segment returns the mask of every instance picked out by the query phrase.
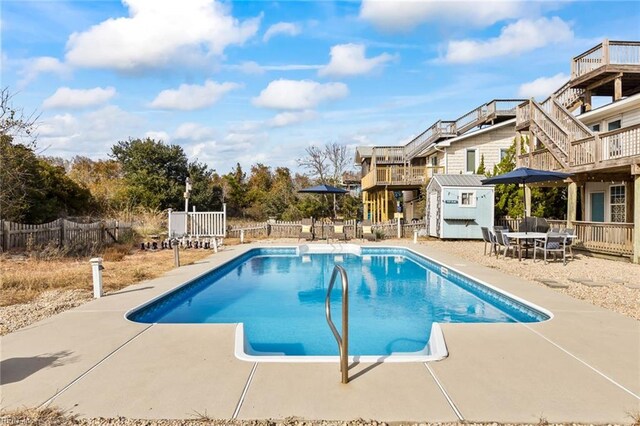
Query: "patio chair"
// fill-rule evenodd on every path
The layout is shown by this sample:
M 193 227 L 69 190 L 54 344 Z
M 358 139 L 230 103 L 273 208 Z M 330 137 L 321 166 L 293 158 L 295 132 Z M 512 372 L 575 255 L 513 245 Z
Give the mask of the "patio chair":
M 304 218 L 306 219 L 302 219 L 302 227 L 299 236 L 298 241 L 303 238 L 306 240 L 313 240 L 315 236 L 314 229 L 314 222 L 313 218 Z
M 547 254 L 551 253 L 556 261 L 556 254 L 562 253 L 563 263 L 566 266 L 566 242 L 567 238 L 561 234 L 553 234 L 549 233 L 542 239 L 536 239 L 534 242 L 534 255 L 533 260 L 535 263 L 537 251 L 542 251 L 544 254 L 544 262 L 547 263 Z
M 500 227 L 494 227 L 492 238 L 494 242 L 494 248 L 496 256 L 496 258 L 498 258 L 502 247 L 504 245 L 502 232 L 505 232 L 504 228 Z
M 371 241 L 377 241 L 377 236 L 375 232 L 373 231 L 371 221 L 369 220 L 363 220 L 362 225 L 362 239 L 365 240 L 365 239 Z
M 330 231 L 329 239 L 342 240 L 346 241 L 347 239 L 346 231 L 345 231 L 343 222 L 339 221 L 336 221 L 333 225 Z
M 572 249 L 574 241 L 574 238 L 566 238 L 565 244 L 570 254 L 572 260 L 574 259 L 574 255 Z M 575 230 L 571 228 L 564 230 L 564 234 L 572 236 L 575 235 Z
M 491 233 L 487 227 L 481 227 L 482 235 L 482 237 L 484 241 L 484 255 L 487 255 L 486 251 L 487 245 L 488 243 L 490 246 L 490 250 L 489 255 L 492 255 L 495 248 L 495 243 L 493 239 L 492 238 Z
M 506 256 L 510 249 L 512 253 L 512 257 L 516 258 L 515 257 L 516 252 L 518 253 L 518 257 L 521 258 L 521 246 L 516 244 L 512 244 L 510 239 L 508 236 L 504 235 L 503 231 L 497 231 L 496 234 L 498 236 L 503 240 L 501 245 L 503 248 L 503 257 L 507 257 Z

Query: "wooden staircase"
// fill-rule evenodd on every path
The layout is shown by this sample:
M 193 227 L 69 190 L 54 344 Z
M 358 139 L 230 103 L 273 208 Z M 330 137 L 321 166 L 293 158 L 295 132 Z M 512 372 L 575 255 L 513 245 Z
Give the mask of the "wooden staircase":
M 568 82 L 540 104 L 533 99 L 519 105 L 516 112 L 516 130 L 529 130 L 544 146 L 553 156 L 563 168 L 569 168 L 571 164 L 572 143 L 576 141 L 588 141 L 596 138 L 595 134 L 570 112 L 581 105 L 585 90 L 572 88 Z

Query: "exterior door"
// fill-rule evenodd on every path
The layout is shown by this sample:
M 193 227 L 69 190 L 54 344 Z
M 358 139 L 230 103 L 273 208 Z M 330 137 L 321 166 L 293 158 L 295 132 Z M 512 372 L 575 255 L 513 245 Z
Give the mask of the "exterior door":
M 438 237 L 437 230 L 437 226 L 438 210 L 440 207 L 438 204 L 438 192 L 433 192 L 429 194 L 429 235 L 434 237 Z
M 590 194 L 591 208 L 591 221 L 596 222 L 604 222 L 604 215 L 605 211 L 604 206 L 604 192 L 594 192 Z

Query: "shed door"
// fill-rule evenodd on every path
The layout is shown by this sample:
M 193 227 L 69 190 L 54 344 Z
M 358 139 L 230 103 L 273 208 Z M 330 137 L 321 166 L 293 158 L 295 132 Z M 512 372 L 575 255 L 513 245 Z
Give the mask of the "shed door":
M 436 237 L 438 236 L 437 231 L 437 224 L 438 210 L 440 207 L 438 204 L 438 192 L 431 192 L 429 195 L 429 235 Z

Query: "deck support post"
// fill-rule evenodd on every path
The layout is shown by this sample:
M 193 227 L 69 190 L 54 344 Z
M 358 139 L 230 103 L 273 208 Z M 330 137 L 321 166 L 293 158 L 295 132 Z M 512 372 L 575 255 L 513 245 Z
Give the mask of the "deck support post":
M 525 213 L 527 217 L 531 216 L 531 203 L 532 195 L 531 188 L 525 184 L 524 186 L 525 202 L 526 207 L 526 211 Z
M 517 168 L 522 166 L 521 163 L 520 156 L 522 148 L 521 142 L 521 134 L 520 132 L 516 132 L 515 140 L 516 144 L 516 150 L 515 154 L 516 166 Z
M 613 101 L 615 102 L 621 99 L 622 97 L 622 79 L 621 77 L 617 77 L 614 81 L 614 92 Z
M 576 220 L 577 208 L 577 182 L 571 181 L 568 186 L 567 203 L 567 223 L 566 228 L 573 228 L 573 224 Z
M 586 90 L 583 95 L 583 99 L 582 112 L 586 112 L 591 111 L 592 107 L 592 94 L 591 90 Z
M 634 233 L 633 240 L 633 254 L 632 261 L 635 263 L 640 263 L 640 165 L 635 165 L 635 171 L 639 173 L 634 175 L 634 180 L 633 184 L 634 188 L 633 198 L 634 202 L 633 209 Z
M 369 219 L 368 214 L 369 209 L 368 200 L 368 192 L 366 191 L 362 191 L 363 212 L 363 220 L 367 220 Z
M 383 217 L 383 221 L 385 221 L 389 220 L 389 214 L 388 216 L 389 207 L 388 202 L 389 204 L 388 197 L 388 193 L 389 193 L 388 189 L 385 188 L 384 197 L 384 202 Z

